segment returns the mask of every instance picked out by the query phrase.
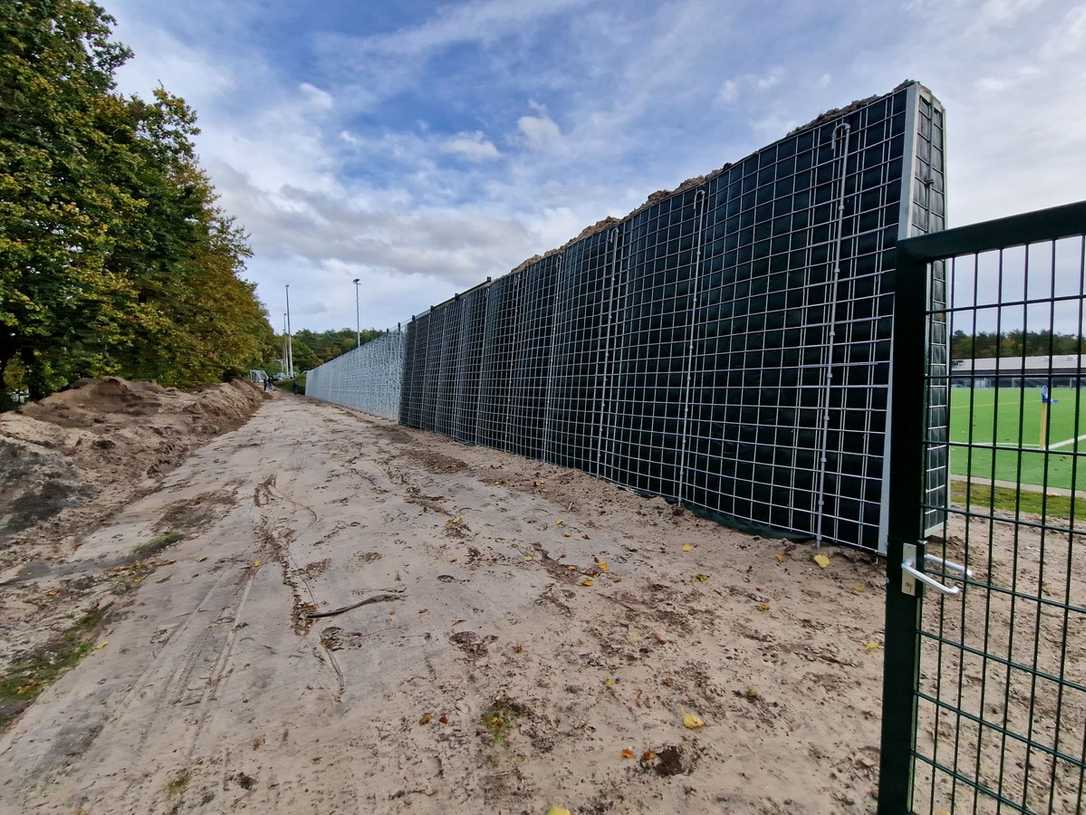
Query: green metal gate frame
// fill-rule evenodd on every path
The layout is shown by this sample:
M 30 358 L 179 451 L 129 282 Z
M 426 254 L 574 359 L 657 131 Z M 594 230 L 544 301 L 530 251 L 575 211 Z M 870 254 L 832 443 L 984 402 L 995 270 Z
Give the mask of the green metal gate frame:
M 913 812 L 913 787 L 917 756 L 916 747 L 924 586 L 915 580 L 915 594 L 902 592 L 903 581 L 911 578 L 903 563 L 908 553 L 917 571 L 923 571 L 926 555 L 926 534 L 933 510 L 927 453 L 931 412 L 931 367 L 951 364 L 945 346 L 940 360 L 939 338 L 932 338 L 931 304 L 936 287 L 947 285 L 940 271 L 942 262 L 961 256 L 1086 235 L 1086 201 L 902 240 L 897 245 L 892 391 L 895 396 L 892 418 L 884 677 L 878 815 L 903 815 Z M 1033 810 L 1004 796 L 1001 789 L 987 788 L 977 779 L 958 772 L 941 766 L 939 770 L 974 792 L 974 813 L 979 795 L 994 802 L 998 810 L 1028 812 Z M 994 587 L 964 575 L 953 575 L 947 564 L 932 576 L 940 581 L 959 577 L 958 586 L 989 592 Z M 1025 736 L 1003 728 L 1002 736 L 1025 741 L 1028 749 L 1043 749 L 1034 743 L 1032 732 Z M 1082 760 L 1060 754 L 1060 761 L 1082 768 Z M 980 653 L 982 659 L 1002 660 L 998 654 Z M 914 394 L 922 395 L 922 402 L 905 402 Z M 958 721 L 971 715 L 957 708 Z M 1061 676 L 1058 682 L 1079 688 Z M 1083 806 L 1081 781 L 1078 806 Z

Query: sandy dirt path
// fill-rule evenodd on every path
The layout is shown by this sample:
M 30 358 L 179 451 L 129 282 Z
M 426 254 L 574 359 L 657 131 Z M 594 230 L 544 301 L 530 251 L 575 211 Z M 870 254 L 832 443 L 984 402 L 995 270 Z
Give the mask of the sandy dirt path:
M 117 813 L 347 812 L 540 813 L 558 803 L 577 813 L 636 812 L 816 813 L 873 812 L 877 772 L 884 582 L 878 567 L 859 554 L 833 550 L 825 570 L 812 562 L 813 547 L 745 536 L 568 470 L 410 430 L 332 406 L 288 398 L 266 403 L 244 427 L 215 439 L 171 474 L 159 490 L 134 503 L 82 543 L 77 557 L 106 563 L 131 551 L 171 519 L 196 506 L 202 525 L 158 557 L 159 566 L 114 614 L 101 646 L 39 698 L 0 739 L 0 812 Z M 705 721 L 697 730 L 683 727 L 686 713 Z

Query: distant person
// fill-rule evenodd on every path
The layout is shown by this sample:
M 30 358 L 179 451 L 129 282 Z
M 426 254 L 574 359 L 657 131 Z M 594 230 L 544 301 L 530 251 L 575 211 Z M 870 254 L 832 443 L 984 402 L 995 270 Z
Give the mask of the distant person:
M 265 392 L 270 392 L 272 384 L 271 376 L 265 375 L 263 378 L 263 388 Z

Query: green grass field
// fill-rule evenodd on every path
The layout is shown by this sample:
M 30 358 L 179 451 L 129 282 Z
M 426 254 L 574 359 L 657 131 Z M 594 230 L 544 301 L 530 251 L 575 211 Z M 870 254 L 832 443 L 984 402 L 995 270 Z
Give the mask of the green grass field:
M 1081 394 L 1072 388 L 1054 388 L 1052 396 L 1056 403 L 1049 406 L 1047 481 L 1045 477 L 1046 457 L 1041 444 L 1041 405 L 1039 388 L 975 388 L 951 388 L 950 435 L 952 441 L 980 446 L 951 449 L 951 474 L 987 479 L 1068 489 L 1072 488 L 1072 455 L 1072 451 L 1086 452 L 1086 429 L 1086 393 Z M 1086 459 L 1082 459 L 1074 478 L 1086 491 Z M 999 445 L 1018 447 L 1021 438 L 1022 453 L 1014 449 L 999 449 Z M 1076 406 L 1081 412 L 1076 424 Z

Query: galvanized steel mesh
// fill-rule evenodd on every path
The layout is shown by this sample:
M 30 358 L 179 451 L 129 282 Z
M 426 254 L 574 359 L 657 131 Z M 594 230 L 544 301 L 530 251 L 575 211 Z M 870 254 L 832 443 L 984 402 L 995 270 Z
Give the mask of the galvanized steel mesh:
M 943 108 L 923 86 L 910 83 L 820 120 L 708 177 L 652 202 L 626 218 L 417 316 L 408 324 L 401 423 L 586 471 L 645 493 L 665 496 L 724 519 L 876 550 L 885 547 L 884 507 L 893 301 L 883 277 L 894 270 L 896 239 L 944 227 Z
M 398 330 L 385 333 L 361 346 L 309 371 L 306 376 L 306 395 L 315 398 L 349 407 L 394 420 L 399 416 L 404 358 L 405 334 Z

